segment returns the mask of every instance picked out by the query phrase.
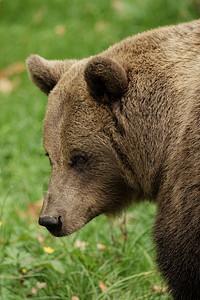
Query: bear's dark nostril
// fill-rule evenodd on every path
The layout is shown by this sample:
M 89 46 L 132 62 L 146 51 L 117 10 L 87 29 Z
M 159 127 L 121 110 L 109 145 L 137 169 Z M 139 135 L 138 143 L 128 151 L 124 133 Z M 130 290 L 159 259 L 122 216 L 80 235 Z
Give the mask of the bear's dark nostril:
M 61 227 L 62 227 L 62 223 L 60 215 L 58 218 L 56 218 L 52 216 L 43 216 L 45 217 L 40 217 L 39 220 L 39 225 L 44 226 L 50 231 L 52 232 L 59 231 L 60 231 Z

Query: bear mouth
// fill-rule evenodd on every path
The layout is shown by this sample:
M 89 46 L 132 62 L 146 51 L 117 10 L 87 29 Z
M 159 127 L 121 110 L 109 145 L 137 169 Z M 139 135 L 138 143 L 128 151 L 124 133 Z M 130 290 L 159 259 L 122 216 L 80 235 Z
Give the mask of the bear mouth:
M 49 231 L 52 236 L 59 237 L 63 236 L 62 231 L 60 226 L 60 229 L 56 228 L 58 229 L 55 229 L 51 228 L 51 226 L 48 226 L 46 227 L 48 231 Z

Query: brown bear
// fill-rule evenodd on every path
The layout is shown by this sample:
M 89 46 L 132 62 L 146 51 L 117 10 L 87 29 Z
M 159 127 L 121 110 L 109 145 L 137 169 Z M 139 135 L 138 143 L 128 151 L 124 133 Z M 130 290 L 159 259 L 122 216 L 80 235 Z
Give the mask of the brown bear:
M 158 207 L 157 215 L 154 227 L 154 240 L 157 251 L 157 262 L 168 283 L 169 289 L 174 299 L 200 299 L 200 20 L 188 23 L 155 29 L 126 39 L 98 55 L 79 60 L 49 61 L 37 55 L 30 56 L 27 61 L 27 66 L 31 80 L 49 97 L 44 124 L 43 144 L 52 166 L 51 177 L 38 222 L 45 227 L 55 236 L 63 236 L 73 233 L 95 217 L 103 213 L 109 214 L 117 214 L 131 203 L 143 199 L 155 199 Z

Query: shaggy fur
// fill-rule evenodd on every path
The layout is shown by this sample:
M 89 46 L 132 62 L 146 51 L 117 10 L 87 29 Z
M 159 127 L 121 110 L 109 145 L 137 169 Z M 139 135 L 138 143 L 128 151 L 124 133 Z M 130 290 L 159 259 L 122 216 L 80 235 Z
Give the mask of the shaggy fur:
M 157 29 L 128 38 L 96 56 L 80 60 L 48 61 L 36 55 L 30 56 L 27 61 L 27 66 L 31 79 L 42 91 L 49 95 L 49 99 L 44 124 L 44 147 L 51 161 L 52 167 L 52 174 L 40 216 L 40 223 L 46 226 L 55 236 L 64 236 L 76 231 L 97 215 L 104 213 L 115 214 L 134 201 L 142 199 L 156 199 L 158 210 L 154 228 L 154 239 L 157 250 L 157 262 L 168 283 L 170 292 L 176 300 L 200 299 L 200 21 L 194 21 L 189 23 Z

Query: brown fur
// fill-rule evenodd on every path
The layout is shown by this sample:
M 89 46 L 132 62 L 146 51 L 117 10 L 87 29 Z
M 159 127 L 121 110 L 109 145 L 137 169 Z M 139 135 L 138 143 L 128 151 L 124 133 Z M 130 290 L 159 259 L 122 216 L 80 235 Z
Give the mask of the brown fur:
M 56 236 L 67 235 L 79 229 L 94 217 L 102 213 L 117 213 L 132 202 L 145 198 L 157 200 L 158 211 L 154 228 L 154 240 L 156 244 L 158 264 L 168 282 L 170 291 L 175 299 L 200 299 L 200 21 L 194 21 L 189 23 L 157 29 L 128 38 L 110 48 L 99 55 L 78 61 L 48 61 L 36 55 L 30 56 L 27 61 L 27 67 L 31 78 L 40 89 L 50 95 L 44 125 L 44 147 L 50 158 L 52 165 L 52 174 L 40 217 L 50 216 L 56 223 L 59 218 L 60 225 L 50 230 Z

